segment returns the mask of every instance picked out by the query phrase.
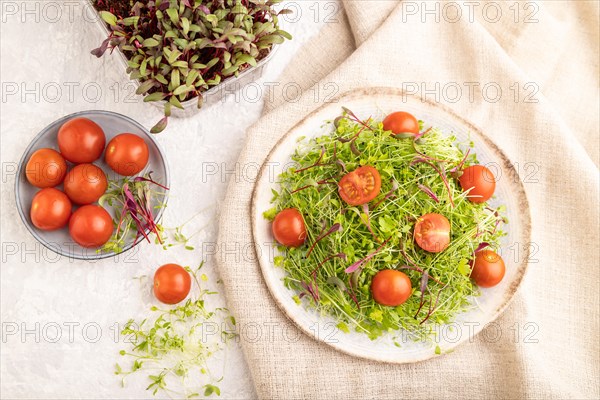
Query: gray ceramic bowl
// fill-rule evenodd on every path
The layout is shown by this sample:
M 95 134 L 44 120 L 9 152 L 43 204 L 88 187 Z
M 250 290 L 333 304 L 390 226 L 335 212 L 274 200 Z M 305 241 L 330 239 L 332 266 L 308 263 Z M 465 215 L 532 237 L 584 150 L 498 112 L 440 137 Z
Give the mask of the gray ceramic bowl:
M 170 186 L 168 165 L 159 145 L 152 135 L 141 125 L 132 119 L 123 115 L 108 111 L 84 111 L 68 115 L 54 122 L 42 130 L 29 145 L 20 160 L 15 184 L 16 206 L 23 221 L 30 232 L 41 244 L 60 255 L 76 259 L 93 260 L 116 256 L 114 252 L 97 251 L 96 249 L 82 247 L 72 240 L 66 227 L 62 229 L 53 231 L 43 231 L 34 226 L 30 217 L 30 210 L 32 199 L 39 189 L 31 185 L 26 178 L 25 167 L 32 153 L 41 148 L 52 148 L 58 151 L 57 136 L 59 128 L 68 120 L 78 117 L 83 117 L 92 120 L 102 127 L 106 136 L 106 144 L 116 135 L 126 132 L 136 134 L 144 139 L 149 149 L 149 160 L 147 166 L 139 175 L 152 171 L 152 178 L 166 187 Z M 120 176 L 113 172 L 104 161 L 104 152 L 101 157 L 93 163 L 103 169 L 109 179 L 118 179 Z M 159 221 L 165 207 L 155 209 L 154 220 Z M 123 253 L 135 246 L 133 239 L 127 242 L 123 249 Z M 164 202 L 166 203 L 168 193 L 165 193 Z M 62 190 L 62 184 L 56 188 Z M 68 163 L 71 169 L 72 164 Z M 112 210 L 108 210 L 112 215 Z

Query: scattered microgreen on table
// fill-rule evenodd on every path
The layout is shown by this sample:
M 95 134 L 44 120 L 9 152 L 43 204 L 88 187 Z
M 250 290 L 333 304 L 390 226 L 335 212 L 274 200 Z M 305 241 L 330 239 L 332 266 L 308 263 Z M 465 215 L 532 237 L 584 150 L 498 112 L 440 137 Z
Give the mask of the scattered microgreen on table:
M 504 233 L 499 226 L 505 219 L 503 206 L 493 210 L 485 203 L 472 203 L 457 182 L 462 167 L 477 163 L 477 158 L 465 144 L 456 144 L 456 136 L 444 134 L 435 127 L 427 128 L 417 135 L 392 136 L 379 121 L 358 119 L 349 109 L 343 115 L 329 124 L 333 132 L 310 140 L 300 138 L 292 159 L 297 165 L 279 175 L 277 190 L 273 189 L 273 208 L 264 212 L 264 217 L 271 221 L 281 209 L 294 208 L 300 210 L 306 223 L 307 235 L 306 245 L 298 248 L 278 247 L 278 254 L 274 258 L 275 265 L 288 271 L 283 284 L 298 293 L 293 300 L 337 318 L 339 330 L 349 332 L 349 326 L 373 339 L 387 332 L 403 332 L 415 341 L 430 338 L 433 324 L 451 323 L 457 314 L 471 307 L 470 297 L 478 295 L 478 289 L 470 280 L 470 264 L 476 250 L 486 246 L 497 248 Z M 374 166 L 382 176 L 381 193 L 372 201 L 362 206 L 350 206 L 340 199 L 337 184 L 344 174 L 364 165 Z M 406 302 L 396 307 L 381 306 L 373 300 L 370 290 L 371 279 L 378 271 L 390 268 L 400 270 L 409 276 L 413 286 L 412 294 Z M 412 238 L 415 220 L 426 213 L 443 214 L 451 224 L 451 243 L 442 253 L 429 253 L 416 246 Z
M 133 374 L 148 374 L 149 384 L 146 389 L 155 394 L 161 391 L 172 397 L 192 398 L 201 396 L 220 395 L 218 384 L 222 378 L 214 377 L 209 368 L 209 361 L 217 352 L 221 351 L 230 340 L 235 338 L 235 320 L 226 308 L 209 309 L 205 301 L 207 297 L 218 293 L 202 288 L 208 280 L 206 274 L 198 275 L 203 263 L 197 269 L 185 268 L 192 276 L 199 292 L 182 304 L 171 308 L 164 309 L 153 306 L 151 310 L 155 317 L 136 322 L 132 319 L 127 322 L 121 332 L 124 341 L 130 344 L 128 349 L 121 350 L 120 354 L 130 360 L 126 368 L 123 362 L 115 364 L 115 374 L 121 376 L 122 385 L 126 385 L 126 378 Z M 204 329 L 210 323 L 211 330 Z

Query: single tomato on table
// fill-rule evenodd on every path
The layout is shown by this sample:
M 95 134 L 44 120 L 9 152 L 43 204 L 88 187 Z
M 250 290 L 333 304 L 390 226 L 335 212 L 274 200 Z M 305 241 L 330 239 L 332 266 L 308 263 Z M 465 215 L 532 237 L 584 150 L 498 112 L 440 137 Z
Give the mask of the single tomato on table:
M 55 150 L 48 148 L 42 148 L 33 153 L 26 165 L 26 178 L 32 185 L 41 188 L 53 187 L 62 183 L 67 172 L 67 165 L 65 160 L 61 154 Z
M 505 265 L 503 259 L 495 251 L 485 249 L 476 253 L 471 273 L 471 277 L 478 286 L 485 288 L 493 287 L 494 286 L 501 282 L 505 274 Z
M 30 211 L 30 215 L 33 225 L 42 230 L 55 230 L 64 227 L 67 223 L 71 215 L 72 204 L 66 194 L 59 190 L 54 188 L 45 188 L 37 192 L 33 198 Z
M 154 280 L 153 291 L 156 298 L 160 301 L 166 304 L 175 304 L 180 302 L 186 298 L 190 291 L 191 285 L 191 278 L 189 272 L 187 271 L 181 266 L 177 264 L 165 264 L 157 269 L 154 275 Z
M 90 204 L 97 201 L 106 191 L 108 184 L 104 171 L 100 168 L 93 164 L 79 164 L 69 171 L 64 180 L 64 188 L 66 193 L 73 202 L 80 205 Z
M 272 224 L 272 233 L 277 242 L 288 247 L 298 247 L 304 244 L 307 234 L 303 216 L 296 208 L 289 208 L 281 211 L 277 214 Z
M 380 193 L 381 185 L 381 178 L 379 172 L 373 166 L 362 166 L 351 172 L 350 172 L 343 176 L 338 185 L 338 191 L 342 199 L 348 204 L 354 206 L 361 205 L 369 202 L 375 198 Z
M 429 252 L 438 253 L 446 249 L 450 242 L 450 224 L 447 218 L 441 214 L 433 213 L 429 213 L 418 218 L 414 228 L 414 238 L 418 246 L 424 250 Z
M 387 131 L 391 131 L 397 137 L 401 137 L 405 134 L 413 135 L 417 135 L 419 132 L 419 124 L 417 119 L 411 114 L 407 112 L 400 111 L 392 113 L 385 117 L 383 121 L 383 129 Z
M 460 185 L 464 191 L 471 189 L 467 195 L 467 197 L 471 202 L 478 203 L 484 202 L 490 199 L 494 193 L 496 184 L 496 180 L 492 172 L 484 166 L 480 165 L 474 165 L 464 169 L 461 176 L 459 178 Z
M 149 152 L 148 147 L 143 138 L 131 133 L 122 133 L 110 140 L 107 146 L 105 156 L 105 160 L 112 170 L 121 175 L 128 176 L 135 175 L 145 168 L 148 162 L 149 156 Z
M 378 271 L 378 273 L 372 278 L 371 289 L 374 300 L 378 303 L 387 306 L 397 306 L 405 302 L 410 296 L 412 292 L 412 285 L 408 276 L 400 271 L 389 269 Z
M 101 127 L 93 121 L 86 118 L 74 118 L 63 124 L 60 128 L 57 137 L 58 145 L 61 153 L 65 159 L 75 164 L 84 163 L 90 163 L 98 159 L 101 155 L 104 149 L 106 141 L 105 135 Z
M 84 205 L 74 212 L 69 222 L 69 232 L 74 241 L 83 247 L 94 248 L 104 245 L 110 238 L 113 232 L 113 221 L 109 213 L 103 207 L 96 205 Z

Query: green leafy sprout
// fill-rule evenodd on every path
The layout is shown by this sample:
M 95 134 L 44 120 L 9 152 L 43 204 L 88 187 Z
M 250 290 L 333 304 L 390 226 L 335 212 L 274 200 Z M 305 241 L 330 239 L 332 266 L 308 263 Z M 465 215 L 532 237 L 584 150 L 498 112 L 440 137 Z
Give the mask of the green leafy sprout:
M 273 190 L 272 208 L 264 212 L 263 216 L 271 221 L 281 209 L 296 208 L 303 214 L 307 231 L 307 240 L 301 248 L 278 247 L 273 263 L 287 272 L 283 283 L 296 293 L 293 301 L 338 319 L 338 329 L 349 333 L 350 327 L 374 339 L 389 331 L 393 335 L 401 334 L 412 340 L 427 340 L 433 338 L 435 325 L 453 322 L 456 315 L 473 307 L 471 299 L 480 293 L 470 279 L 470 264 L 478 247 L 483 244 L 497 249 L 504 233 L 498 226 L 508 222 L 504 216 L 504 205 L 494 210 L 485 203 L 478 204 L 469 201 L 456 179 L 461 173 L 462 167 L 478 163 L 477 158 L 469 149 L 473 144 L 457 143 L 454 135 L 444 135 L 439 129 L 432 127 L 417 135 L 394 137 L 390 131 L 385 131 L 380 121 L 358 119 L 351 111 L 345 109 L 343 115 L 327 124 L 333 132 L 310 140 L 301 137 L 292 158 L 296 165 L 286 170 L 278 178 L 278 190 Z M 337 183 L 344 174 L 364 165 L 374 166 L 382 177 L 381 193 L 366 207 L 351 207 L 339 198 Z M 409 276 L 413 287 L 411 297 L 398 307 L 383 306 L 373 300 L 370 290 L 371 280 L 378 271 L 391 268 L 401 270 Z M 415 220 L 426 213 L 440 213 L 451 223 L 451 243 L 442 253 L 429 253 L 419 248 L 412 239 Z M 359 267 L 349 274 L 345 270 L 356 262 Z

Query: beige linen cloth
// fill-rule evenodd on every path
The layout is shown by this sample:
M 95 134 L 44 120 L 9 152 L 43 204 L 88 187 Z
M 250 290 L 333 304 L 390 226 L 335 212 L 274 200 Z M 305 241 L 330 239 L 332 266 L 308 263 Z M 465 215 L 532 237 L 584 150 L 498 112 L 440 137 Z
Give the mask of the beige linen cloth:
M 600 307 L 598 142 L 599 138 L 598 1 L 547 2 L 492 2 L 484 18 L 481 10 L 488 2 L 477 1 L 472 23 L 465 13 L 457 22 L 452 15 L 447 19 L 421 21 L 424 2 L 366 1 L 346 1 L 338 23 L 330 24 L 298 55 L 280 81 L 298 83 L 304 88 L 334 82 L 341 93 L 358 87 L 379 86 L 401 87 L 406 81 L 426 85 L 473 82 L 498 84 L 504 92 L 496 103 L 486 99 L 476 90 L 473 102 L 465 92 L 458 102 L 439 101 L 476 125 L 499 145 L 523 176 L 532 173 L 523 169 L 524 163 L 535 163 L 536 173 L 524 183 L 532 213 L 532 241 L 538 250 L 532 257 L 526 276 L 510 307 L 496 323 L 502 336 L 481 334 L 452 353 L 428 361 L 406 365 L 383 364 L 347 356 L 299 332 L 274 303 L 264 283 L 259 266 L 247 251 L 252 241 L 249 207 L 255 178 L 246 174 L 251 168 L 238 168 L 246 173 L 232 178 L 221 210 L 219 240 L 221 251 L 218 261 L 229 303 L 243 331 L 245 326 L 262 327 L 260 337 L 242 334 L 242 342 L 258 395 L 262 398 L 341 398 L 600 398 L 600 367 L 599 324 Z M 247 143 L 239 159 L 240 165 L 261 165 L 274 143 L 302 118 L 321 104 L 315 101 L 313 90 L 309 90 L 295 103 L 276 96 L 262 119 L 249 129 Z M 516 98 L 510 87 L 516 83 L 522 86 L 529 81 L 537 84 L 536 103 L 524 102 L 524 92 Z M 490 22 L 494 15 L 490 7 L 500 7 L 503 18 Z M 535 12 L 533 21 L 524 23 L 524 11 Z M 520 7 L 521 15 L 516 19 L 512 7 Z M 422 11 L 414 15 L 414 6 Z

